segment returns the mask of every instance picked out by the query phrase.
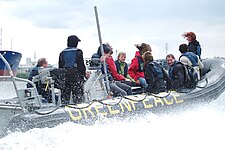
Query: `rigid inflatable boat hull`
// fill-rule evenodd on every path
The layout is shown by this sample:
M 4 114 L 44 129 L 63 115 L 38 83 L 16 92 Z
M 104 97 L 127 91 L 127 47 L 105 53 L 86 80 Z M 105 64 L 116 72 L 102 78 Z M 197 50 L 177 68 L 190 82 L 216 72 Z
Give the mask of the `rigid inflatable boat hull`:
M 88 107 L 85 107 L 89 104 L 80 104 L 75 106 L 71 105 L 57 108 L 51 108 L 41 109 L 36 111 L 25 113 L 18 114 L 12 117 L 8 125 L 5 129 L 4 133 L 11 132 L 16 130 L 25 131 L 34 128 L 53 127 L 61 123 L 70 121 L 81 124 L 90 125 L 94 123 L 101 118 L 108 118 L 117 117 L 121 119 L 137 114 L 141 114 L 147 112 L 167 112 L 176 108 L 180 107 L 181 108 L 192 105 L 197 103 L 208 102 L 214 100 L 224 92 L 225 88 L 225 58 L 215 58 L 213 59 L 207 59 L 203 61 L 205 67 L 203 71 L 204 77 L 198 84 L 199 88 L 192 89 L 189 93 L 180 93 L 176 92 L 166 93 L 162 93 L 154 95 L 135 95 L 123 97 L 119 97 L 111 99 L 93 102 L 93 104 Z M 200 87 L 206 86 L 204 88 L 200 88 Z

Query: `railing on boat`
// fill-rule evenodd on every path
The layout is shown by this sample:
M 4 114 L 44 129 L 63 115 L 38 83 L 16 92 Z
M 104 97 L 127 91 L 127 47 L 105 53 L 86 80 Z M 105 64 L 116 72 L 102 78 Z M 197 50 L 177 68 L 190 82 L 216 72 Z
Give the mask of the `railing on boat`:
M 38 107 L 41 108 L 42 108 L 42 103 L 37 91 L 35 84 L 31 81 L 26 79 L 22 79 L 20 78 L 14 77 L 13 72 L 9 64 L 2 54 L 0 52 L 0 59 L 2 59 L 6 66 L 9 71 L 9 76 L 0 76 L 0 80 L 1 79 L 12 81 L 14 88 L 15 89 L 18 100 L 19 103 L 22 108 L 26 108 L 23 110 L 26 110 L 28 105 L 33 105 L 34 100 L 36 99 L 38 104 Z M 16 83 L 16 81 L 25 82 L 30 84 L 31 86 L 32 84 L 32 88 L 29 88 L 18 90 Z

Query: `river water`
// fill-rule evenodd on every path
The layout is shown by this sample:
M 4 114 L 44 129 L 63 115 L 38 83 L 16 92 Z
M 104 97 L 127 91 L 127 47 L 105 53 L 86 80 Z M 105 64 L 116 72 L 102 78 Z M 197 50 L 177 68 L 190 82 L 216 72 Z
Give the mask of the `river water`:
M 62 150 L 69 149 L 74 150 L 78 149 L 87 150 L 94 149 L 103 150 L 120 149 L 128 150 L 132 149 L 139 150 L 197 150 L 225 150 L 225 91 L 220 97 L 208 104 L 201 104 L 189 109 L 182 110 L 180 107 L 179 111 L 163 114 L 156 114 L 148 113 L 141 116 L 136 116 L 122 121 L 114 119 L 103 119 L 103 121 L 99 122 L 92 126 L 88 126 L 80 125 L 69 122 L 60 125 L 53 128 L 33 129 L 24 133 L 19 132 L 13 133 L 0 139 L 0 150 Z

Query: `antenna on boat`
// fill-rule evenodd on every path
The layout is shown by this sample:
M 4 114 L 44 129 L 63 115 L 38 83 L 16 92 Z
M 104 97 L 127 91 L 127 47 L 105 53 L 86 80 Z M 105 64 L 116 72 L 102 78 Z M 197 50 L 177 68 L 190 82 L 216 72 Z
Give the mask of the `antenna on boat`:
M 100 44 L 100 47 L 102 56 L 104 56 L 104 52 L 102 42 L 101 34 L 99 22 L 97 10 L 97 6 L 94 6 L 94 8 L 96 20 L 97 27 L 99 40 Z M 106 78 L 106 82 L 107 92 L 109 95 L 110 89 L 109 82 L 107 76 L 108 78 L 108 75 L 106 65 L 105 58 L 103 61 L 104 71 Z

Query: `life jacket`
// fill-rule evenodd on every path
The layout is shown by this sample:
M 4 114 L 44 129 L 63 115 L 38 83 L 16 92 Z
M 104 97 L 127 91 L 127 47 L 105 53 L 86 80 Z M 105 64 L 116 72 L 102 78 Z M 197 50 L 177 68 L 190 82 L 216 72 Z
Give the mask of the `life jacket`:
M 177 64 L 181 64 L 183 67 L 183 64 L 182 63 L 178 61 L 174 61 L 174 64 L 170 67 L 169 68 L 168 72 L 169 76 L 173 81 L 175 76 L 176 75 L 174 75 L 176 71 L 176 69 L 179 69 L 175 66 L 177 66 Z
M 77 49 L 75 48 L 68 48 L 63 51 L 64 55 L 64 59 L 65 65 L 64 63 L 64 68 L 77 68 Z
M 124 74 L 122 74 L 119 60 L 116 60 L 115 63 L 117 70 L 118 73 L 124 75 L 122 76 L 126 77 L 128 73 L 128 67 L 127 63 L 125 63 L 124 72 Z
M 153 93 L 164 92 L 168 89 L 167 88 L 166 82 L 164 78 L 163 70 L 162 66 L 160 66 L 157 62 L 154 61 L 149 63 L 152 67 L 153 73 L 155 79 L 153 87 L 153 89 L 151 89 Z
M 196 40 L 194 41 L 189 43 L 188 48 L 190 53 L 191 52 L 192 52 L 196 54 L 196 56 L 197 54 L 200 60 L 201 58 L 201 50 L 202 52 L 201 47 L 198 41 Z
M 140 72 L 144 72 L 144 67 L 145 65 L 143 59 L 139 56 L 135 56 L 138 60 L 138 70 L 136 71 Z
M 186 52 L 182 54 L 179 59 L 179 61 L 182 56 L 186 56 L 191 62 L 192 63 L 192 67 L 199 66 L 198 63 L 198 59 L 197 55 L 192 52 Z
M 162 70 L 162 67 L 156 62 L 154 61 L 149 63 L 153 66 L 153 73 L 155 77 L 159 79 L 163 79 L 164 78 Z
M 197 54 L 201 60 L 201 46 L 199 45 L 197 45 Z

